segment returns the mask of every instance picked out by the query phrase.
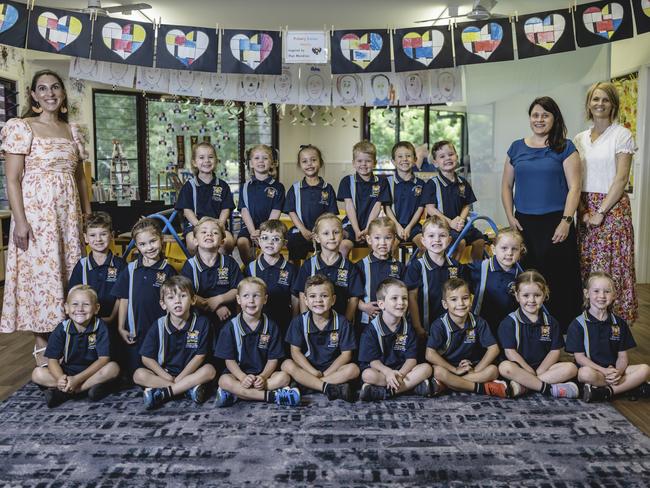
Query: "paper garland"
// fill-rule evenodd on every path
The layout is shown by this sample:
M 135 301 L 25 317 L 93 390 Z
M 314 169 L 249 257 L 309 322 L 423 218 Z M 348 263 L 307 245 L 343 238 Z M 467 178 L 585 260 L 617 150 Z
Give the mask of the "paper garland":
M 217 50 L 218 42 L 216 30 L 193 27 L 164 24 L 159 26 L 156 53 L 156 67 L 159 68 L 211 72 L 217 72 Z
M 462 65 L 513 60 L 514 55 L 511 26 L 508 19 L 491 19 L 481 22 L 459 23 L 454 30 L 454 42 L 456 58 L 456 65 Z
M 259 74 L 270 74 L 277 75 L 281 74 L 282 62 L 282 43 L 279 32 L 273 31 L 250 31 L 224 29 L 222 39 L 221 62 L 221 73 Z
M 572 17 L 568 10 L 564 9 L 525 15 L 521 15 L 515 25 L 518 53 L 520 59 L 559 53 L 575 50 L 574 35 Z
M 574 14 L 576 29 L 576 40 L 579 47 L 585 47 L 602 44 L 633 37 L 633 28 L 632 13 L 629 0 L 618 0 L 613 2 L 605 1 L 595 2 L 588 4 L 578 5 Z
M 451 67 L 454 65 L 453 59 L 452 42 L 450 30 L 446 27 L 429 27 L 425 28 L 419 28 L 397 29 L 393 36 L 395 72 Z
M 386 72 L 391 71 L 390 54 L 390 36 L 387 30 L 375 29 L 377 30 L 343 30 L 333 31 L 331 37 L 331 65 L 333 74 L 363 73 L 376 72 Z
M 92 56 L 96 60 L 150 67 L 153 66 L 154 29 L 151 24 L 107 17 L 101 17 L 95 20 Z

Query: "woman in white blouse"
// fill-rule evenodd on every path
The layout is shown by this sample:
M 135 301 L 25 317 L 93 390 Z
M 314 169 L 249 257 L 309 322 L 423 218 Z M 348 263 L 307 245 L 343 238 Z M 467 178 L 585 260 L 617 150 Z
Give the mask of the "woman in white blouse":
M 635 291 L 634 242 L 630 202 L 625 190 L 628 181 L 635 145 L 631 132 L 617 123 L 619 110 L 619 98 L 616 87 L 607 81 L 591 85 L 586 97 L 586 117 L 594 123 L 589 129 L 580 133 L 575 137 L 574 142 L 580 154 L 583 166 L 583 185 L 579 210 L 579 229 L 578 236 L 582 275 L 584 280 L 591 271 L 604 271 L 612 274 L 615 284 L 616 299 L 613 311 L 630 323 L 637 319 L 638 305 Z

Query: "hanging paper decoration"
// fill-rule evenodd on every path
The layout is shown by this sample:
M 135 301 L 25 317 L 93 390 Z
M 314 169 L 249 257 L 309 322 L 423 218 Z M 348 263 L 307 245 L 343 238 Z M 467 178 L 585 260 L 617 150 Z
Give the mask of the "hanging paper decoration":
M 189 71 L 171 70 L 169 77 L 169 93 L 177 95 L 197 97 L 201 95 L 201 74 Z
M 282 43 L 279 32 L 273 31 L 244 31 L 227 29 L 223 31 L 221 57 L 222 73 L 261 74 L 281 74 Z
M 418 71 L 416 72 L 404 72 L 398 74 L 398 99 L 400 105 L 410 105 L 427 104 L 431 102 L 430 79 L 430 71 Z
M 439 103 L 463 102 L 462 75 L 462 68 L 450 68 L 448 69 L 434 70 L 430 71 L 431 103 L 441 104 Z
M 397 91 L 396 80 L 393 73 L 381 73 L 371 74 L 360 74 L 364 82 L 365 106 L 384 106 L 395 105 L 397 101 Z
M 236 95 L 236 87 L 239 82 L 240 75 L 215 73 L 202 73 L 202 97 L 215 100 L 232 100 Z
M 629 0 L 619 0 L 615 2 L 602 1 L 588 4 L 578 5 L 575 12 L 576 38 L 578 46 L 583 47 L 608 43 L 614 41 L 633 37 L 633 28 L 632 15 Z
M 165 70 L 158 68 L 139 67 L 136 68 L 136 88 L 148 92 L 152 92 L 169 93 L 169 85 L 170 71 Z
M 0 2 L 0 43 L 6 45 L 23 48 L 25 44 L 27 31 L 28 13 L 26 5 L 20 3 L 9 1 Z
M 69 75 L 70 78 L 74 78 L 94 81 L 98 79 L 101 63 L 92 59 L 82 58 L 75 58 L 70 62 Z
M 153 66 L 154 29 L 151 24 L 107 17 L 100 17 L 95 20 L 93 42 L 92 58 L 97 60 L 151 67 Z
M 285 64 L 282 68 L 282 74 L 279 76 L 265 76 L 263 82 L 266 95 L 265 102 L 282 104 L 286 103 L 295 104 L 299 104 L 299 66 L 294 64 L 290 65 Z
M 331 94 L 332 90 L 331 81 L 331 70 L 329 65 L 302 65 L 300 72 L 300 85 L 299 102 L 301 105 L 318 106 L 327 106 L 331 105 Z
M 213 72 L 217 71 L 217 53 L 218 43 L 216 29 L 211 29 L 173 25 L 159 25 L 158 32 L 156 67 L 161 68 Z
M 454 29 L 454 41 L 457 66 L 470 64 L 505 61 L 514 59 L 514 53 L 511 26 L 508 19 L 492 19 L 486 22 L 474 22 L 458 24 Z
M 634 11 L 634 18 L 635 16 L 637 34 L 640 34 L 650 32 L 650 0 L 632 0 L 632 4 Z
M 391 71 L 390 48 L 390 36 L 387 30 L 341 30 L 331 32 L 331 48 L 332 56 L 331 61 L 332 73 L 337 74 L 353 73 L 386 72 Z
M 340 75 L 335 75 L 333 79 L 332 100 L 332 105 L 337 106 L 361 106 L 364 104 L 363 87 L 363 83 L 359 75 L 353 74 L 344 74 Z
M 517 41 L 518 56 L 520 59 L 575 50 L 575 46 L 572 19 L 570 12 L 566 9 L 524 15 L 520 15 L 518 21 L 514 23 Z
M 35 7 L 31 14 L 29 25 L 27 48 L 35 50 L 88 58 L 90 56 L 91 24 L 90 16 L 86 14 L 44 7 Z
M 241 76 L 240 80 L 237 87 L 237 94 L 234 100 L 239 101 L 257 102 L 261 103 L 265 100 L 266 96 L 264 81 L 264 76 L 255 74 L 247 74 Z
M 99 62 L 100 66 L 99 71 L 98 81 L 105 84 L 110 85 L 128 88 L 133 88 L 134 86 L 136 67 L 131 65 L 117 63 Z
M 393 47 L 395 67 L 396 72 L 452 67 L 454 65 L 450 30 L 446 27 L 427 27 L 425 28 L 417 28 L 397 29 L 393 37 Z

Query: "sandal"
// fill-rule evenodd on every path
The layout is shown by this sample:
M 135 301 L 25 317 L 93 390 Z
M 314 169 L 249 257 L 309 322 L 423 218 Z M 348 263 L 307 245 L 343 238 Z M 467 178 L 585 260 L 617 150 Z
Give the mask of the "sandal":
M 39 355 L 41 355 L 45 352 L 46 348 L 47 347 L 38 348 L 35 344 L 34 347 L 32 354 L 34 357 L 37 367 L 47 367 L 48 363 L 47 364 L 47 360 L 44 356 L 40 356 L 44 362 L 39 361 Z

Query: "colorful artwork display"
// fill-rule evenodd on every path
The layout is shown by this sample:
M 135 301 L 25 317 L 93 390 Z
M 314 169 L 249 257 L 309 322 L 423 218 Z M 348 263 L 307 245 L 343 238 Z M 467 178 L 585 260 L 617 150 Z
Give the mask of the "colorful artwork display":
M 81 57 L 90 57 L 91 28 L 92 24 L 89 15 L 80 13 L 42 7 L 35 7 L 30 18 L 27 48 L 36 50 L 64 54 Z
M 222 49 L 222 73 L 263 74 L 281 74 L 282 41 L 278 32 L 264 31 L 239 31 L 226 29 L 223 34 Z
M 576 37 L 578 46 L 585 47 L 633 37 L 632 15 L 629 0 L 620 0 L 616 2 L 601 1 L 577 6 L 575 11 Z
M 5 1 L 0 4 L 0 43 L 16 47 L 24 47 L 27 34 L 28 13 L 25 5 L 17 2 Z
M 450 30 L 445 27 L 438 28 L 429 27 L 423 28 L 397 29 L 393 37 L 395 69 L 396 72 L 408 71 L 422 69 L 444 68 L 453 66 L 453 56 Z
M 331 37 L 332 63 L 332 73 L 337 74 L 371 72 L 386 72 L 391 71 L 390 58 L 390 37 L 388 31 L 371 30 L 345 31 L 333 31 Z
M 567 9 L 543 12 L 521 16 L 515 24 L 518 51 L 518 55 L 520 59 L 575 50 L 572 18 Z
M 174 25 L 160 25 L 158 32 L 156 67 L 172 69 L 213 72 L 217 71 L 217 50 L 218 44 L 216 30 Z
M 98 60 L 152 67 L 153 61 L 154 32 L 152 24 L 139 23 L 131 21 L 107 17 L 101 18 L 95 20 L 92 58 Z
M 637 34 L 641 34 L 645 33 L 650 32 L 650 0 L 632 0 L 632 5 L 634 12 Z
M 456 65 L 502 61 L 514 59 L 514 52 L 512 44 L 512 36 L 511 27 L 508 19 L 494 19 L 488 22 L 476 22 L 459 24 L 454 31 L 454 40 L 456 51 Z

